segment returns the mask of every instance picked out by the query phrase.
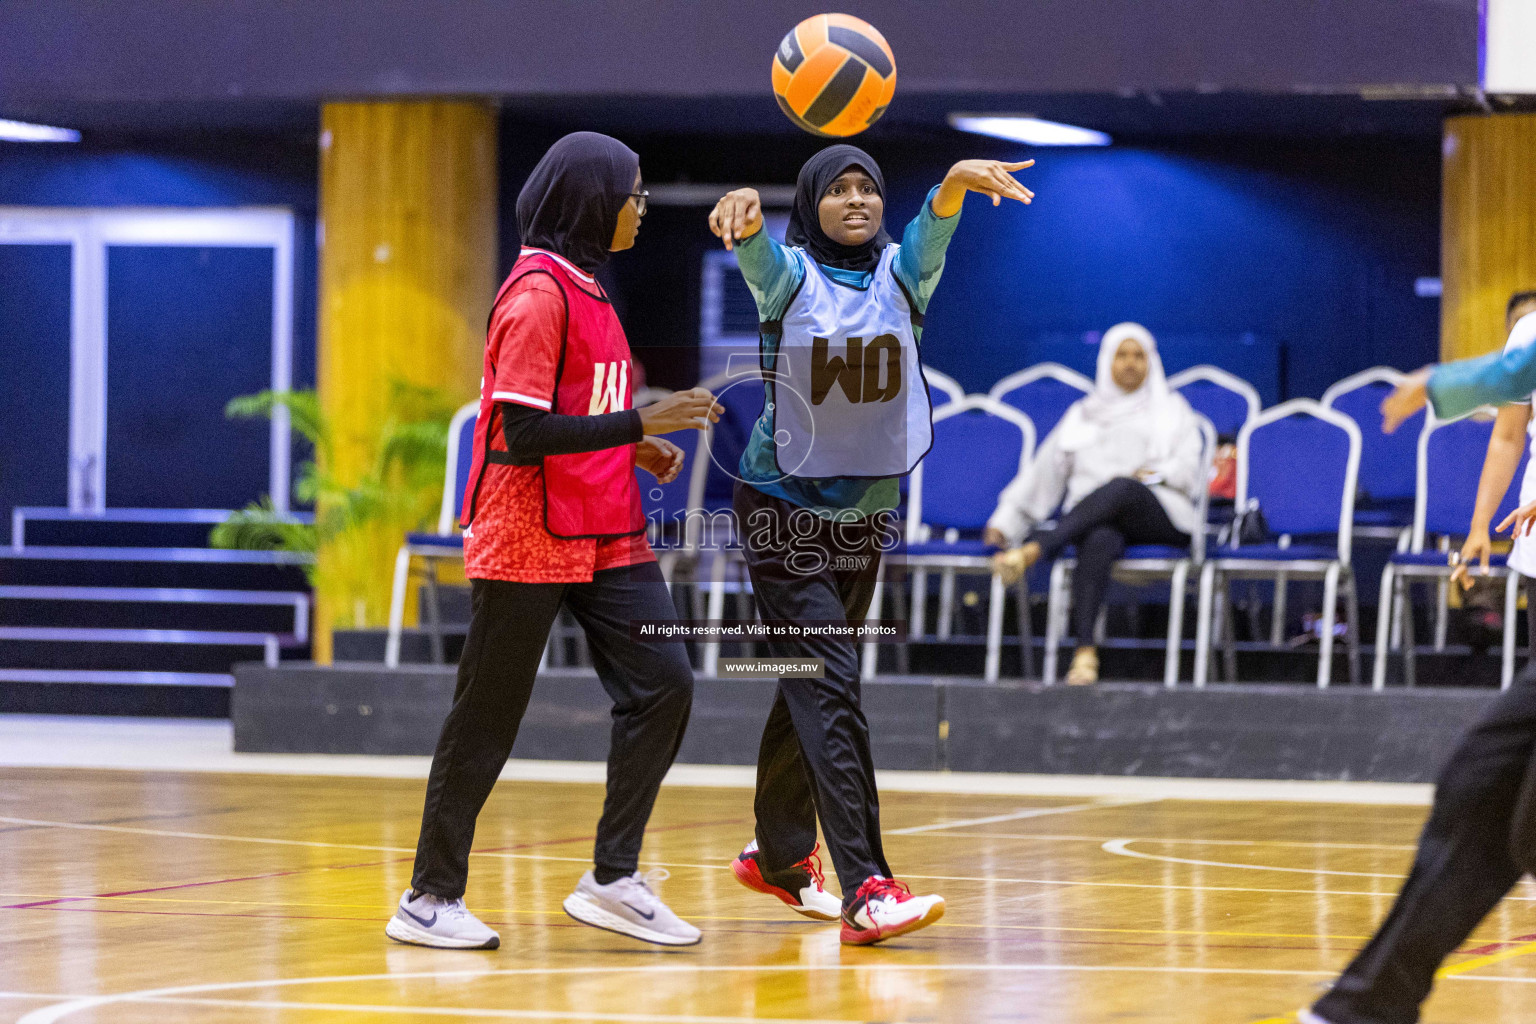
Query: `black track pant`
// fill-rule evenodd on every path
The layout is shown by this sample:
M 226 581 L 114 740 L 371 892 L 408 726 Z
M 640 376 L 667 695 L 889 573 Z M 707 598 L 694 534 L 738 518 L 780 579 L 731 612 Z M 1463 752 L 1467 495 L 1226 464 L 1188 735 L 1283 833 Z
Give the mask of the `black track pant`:
M 774 657 L 823 659 L 824 679 L 781 678 L 760 746 L 755 804 L 757 842 L 768 872 L 782 871 L 812 853 L 816 843 L 818 815 L 845 901 L 851 901 L 862 882 L 873 875 L 891 876 L 881 845 L 878 800 L 867 722 L 860 706 L 859 645 L 853 639 L 814 638 L 769 643 Z M 836 523 L 738 482 L 733 503 L 746 537 L 746 559 L 761 616 L 766 620 L 863 622 L 872 599 L 880 555 L 879 534 L 870 522 Z
M 638 642 L 630 637 L 631 620 L 673 621 L 677 615 L 656 562 L 599 571 L 589 583 L 537 584 L 472 580 L 472 613 L 452 707 L 442 729 L 431 767 L 412 884 L 416 890 L 452 900 L 464 894 L 477 817 L 511 751 L 530 698 L 546 638 L 563 601 L 586 633 L 599 679 L 614 702 L 605 805 L 597 828 L 594 861 L 600 880 L 636 871 L 645 827 L 661 783 L 678 750 L 691 707 L 693 675 L 681 641 Z
M 1314 1010 L 1333 1024 L 1415 1024 L 1442 960 L 1458 947 L 1524 874 L 1536 867 L 1536 683 L 1536 671 L 1528 667 L 1494 703 L 1486 717 L 1465 736 L 1439 777 L 1432 811 L 1423 832 L 1412 870 L 1386 920 Z
M 1058 520 L 1055 529 L 1034 531 L 1030 539 L 1041 544 L 1043 560 L 1054 559 L 1068 546 L 1076 546 L 1077 565 L 1072 575 L 1071 630 L 1079 645 L 1093 645 L 1095 624 L 1109 584 L 1113 565 L 1128 545 L 1145 544 L 1188 546 L 1192 537 L 1176 528 L 1151 489 L 1135 479 L 1124 477 L 1113 479 L 1091 493 Z

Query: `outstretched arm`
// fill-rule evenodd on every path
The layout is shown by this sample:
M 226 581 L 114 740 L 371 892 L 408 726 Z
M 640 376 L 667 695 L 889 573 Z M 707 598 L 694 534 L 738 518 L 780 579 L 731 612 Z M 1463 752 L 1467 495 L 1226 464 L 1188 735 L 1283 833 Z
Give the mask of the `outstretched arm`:
M 1452 418 L 1485 404 L 1499 404 L 1527 399 L 1536 388 L 1536 345 L 1528 345 L 1477 359 L 1459 361 L 1435 368 L 1430 375 L 1427 386 L 1429 400 L 1440 418 Z
M 799 285 L 803 268 L 788 249 L 773 239 L 764 231 L 760 197 L 755 189 L 743 188 L 728 193 L 719 200 L 709 216 L 709 229 L 721 239 L 727 251 L 736 251 L 738 265 L 758 307 L 760 319 L 772 320 L 783 312 L 783 307 Z
M 1389 433 L 1427 403 L 1432 403 L 1436 415 L 1443 419 L 1455 418 L 1485 404 L 1499 405 L 1527 399 L 1536 389 L 1536 314 L 1527 314 L 1516 323 L 1502 352 L 1436 366 L 1427 366 L 1412 374 L 1383 402 L 1384 428 Z
M 944 219 L 960 212 L 966 192 L 973 191 L 989 196 L 994 206 L 999 205 L 1004 197 L 1029 204 L 1035 195 L 1015 179 L 1011 173 L 1033 166 L 1034 160 L 1012 163 L 990 160 L 963 160 L 952 166 L 931 201 L 934 214 Z
M 896 265 L 896 273 L 915 301 L 919 312 L 924 312 L 943 270 L 947 248 L 957 226 L 965 194 L 975 190 L 991 197 L 996 206 L 1004 196 L 1028 204 L 1035 194 L 1022 186 L 1011 176 L 1011 172 L 1031 166 L 1034 162 L 1010 163 L 982 160 L 966 160 L 953 165 L 941 184 L 931 191 L 919 213 L 906 227 Z

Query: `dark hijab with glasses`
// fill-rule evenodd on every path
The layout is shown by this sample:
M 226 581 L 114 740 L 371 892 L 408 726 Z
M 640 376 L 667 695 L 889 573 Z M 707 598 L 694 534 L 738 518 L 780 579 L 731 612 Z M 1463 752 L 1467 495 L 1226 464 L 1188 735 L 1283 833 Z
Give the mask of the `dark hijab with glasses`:
M 614 138 L 593 132 L 579 132 L 567 135 L 551 146 L 525 182 L 515 206 L 522 245 L 553 251 L 590 274 L 607 262 L 619 215 L 624 205 L 633 195 L 642 214 L 644 210 L 646 192 L 635 192 L 640 160 L 635 152 Z

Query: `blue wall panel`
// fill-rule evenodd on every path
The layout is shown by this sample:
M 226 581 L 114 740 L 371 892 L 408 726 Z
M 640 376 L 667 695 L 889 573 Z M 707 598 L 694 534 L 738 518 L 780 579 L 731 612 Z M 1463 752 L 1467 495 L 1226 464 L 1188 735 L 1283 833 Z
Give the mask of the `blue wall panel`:
M 4 398 L 0 400 L 0 513 L 7 514 L 2 529 L 9 535 L 9 512 L 15 505 L 65 505 L 68 497 L 71 251 L 68 245 L 0 245 L 0 365 L 5 368 Z
M 1437 357 L 1439 303 L 1414 296 L 1414 278 L 1438 275 L 1438 179 L 1422 157 L 1408 161 L 1412 172 L 1367 189 L 1338 168 L 1276 167 L 1193 155 L 1115 147 L 1103 150 L 1035 151 L 1039 165 L 1021 174 L 1038 196 L 1029 208 L 1009 203 L 995 210 L 973 197 L 950 249 L 944 279 L 929 309 L 924 358 L 972 390 L 984 390 L 1005 374 L 1046 358 L 1089 372 L 1099 332 L 1122 320 L 1138 320 L 1165 342 L 1168 370 L 1207 360 L 1253 380 L 1267 402 L 1303 395 L 1317 397 L 1332 381 L 1380 363 L 1410 369 Z M 907 216 L 942 169 L 892 187 L 894 214 Z
M 229 399 L 271 386 L 272 249 L 268 248 L 165 246 L 115 246 L 108 249 L 108 376 L 106 484 L 107 503 L 114 507 L 241 507 L 268 491 L 270 436 L 266 421 L 229 421 L 222 412 Z

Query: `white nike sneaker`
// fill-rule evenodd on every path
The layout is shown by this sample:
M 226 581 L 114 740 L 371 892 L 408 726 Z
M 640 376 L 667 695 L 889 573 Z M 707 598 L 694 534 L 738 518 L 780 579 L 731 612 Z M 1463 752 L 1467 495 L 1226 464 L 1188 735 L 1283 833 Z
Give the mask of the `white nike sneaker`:
M 842 912 L 841 943 L 853 945 L 871 944 L 925 927 L 939 920 L 945 913 L 945 901 L 938 895 L 914 896 L 905 884 L 893 879 L 873 876 L 862 883 L 853 900 Z
M 386 925 L 385 934 L 398 942 L 430 947 L 456 949 L 495 949 L 499 947 L 499 935 L 480 921 L 467 910 L 463 899 L 447 900 L 424 893 L 416 894 L 408 888 L 402 896 L 396 913 Z
M 585 872 L 574 891 L 562 902 L 566 913 L 582 923 L 657 944 L 679 946 L 697 944 L 701 938 L 700 930 L 678 918 L 653 892 L 648 883 L 665 879 L 668 873 L 658 868 L 647 876 L 637 872 L 606 885 L 598 885 L 592 871 Z
M 774 896 L 802 915 L 816 920 L 837 921 L 842 913 L 842 899 L 826 891 L 817 845 L 810 855 L 784 871 L 768 874 L 763 869 L 761 854 L 754 838 L 731 865 L 736 878 L 749 889 Z

